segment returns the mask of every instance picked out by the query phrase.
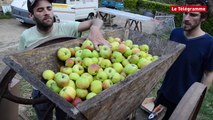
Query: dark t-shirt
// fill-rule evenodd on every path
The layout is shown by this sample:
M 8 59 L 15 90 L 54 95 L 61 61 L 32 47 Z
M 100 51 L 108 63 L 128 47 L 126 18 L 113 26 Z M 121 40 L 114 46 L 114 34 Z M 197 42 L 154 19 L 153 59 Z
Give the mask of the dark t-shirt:
M 177 28 L 172 31 L 170 38 L 171 41 L 173 41 L 187 45 L 186 46 L 186 47 L 171 67 L 167 72 L 163 83 L 161 87 L 159 92 L 160 92 L 171 102 L 177 104 L 188 89 L 194 82 L 201 82 L 202 77 L 205 70 L 212 71 L 213 69 L 213 37 L 206 33 L 206 34 L 196 38 L 191 39 L 187 39 L 184 34 L 184 32 L 182 28 Z

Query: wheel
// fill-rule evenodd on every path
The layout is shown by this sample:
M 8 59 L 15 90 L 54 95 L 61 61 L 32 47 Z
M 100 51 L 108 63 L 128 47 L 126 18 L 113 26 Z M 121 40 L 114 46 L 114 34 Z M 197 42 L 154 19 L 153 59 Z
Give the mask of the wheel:
M 87 16 L 88 21 L 90 19 L 96 18 L 95 17 L 94 13 L 89 13 L 88 18 Z

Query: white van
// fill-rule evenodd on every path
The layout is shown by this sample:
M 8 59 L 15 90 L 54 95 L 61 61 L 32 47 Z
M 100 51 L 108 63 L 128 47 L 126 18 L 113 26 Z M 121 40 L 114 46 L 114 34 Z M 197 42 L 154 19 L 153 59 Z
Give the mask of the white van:
M 95 15 L 95 9 L 98 8 L 98 0 L 54 0 L 53 5 L 52 3 L 53 7 L 54 15 L 56 16 L 57 20 L 62 21 L 71 21 L 88 19 L 93 18 Z M 19 22 L 23 23 L 27 23 L 34 24 L 34 22 L 29 17 L 29 13 L 27 9 L 27 0 L 13 0 L 13 2 L 11 4 L 12 14 Z

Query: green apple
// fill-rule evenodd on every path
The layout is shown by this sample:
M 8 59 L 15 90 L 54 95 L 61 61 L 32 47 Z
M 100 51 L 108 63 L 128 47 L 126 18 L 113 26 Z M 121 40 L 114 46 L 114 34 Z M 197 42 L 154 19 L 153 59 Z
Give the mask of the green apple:
M 52 83 L 57 83 L 53 80 L 49 80 L 46 82 L 46 86 L 49 88 L 50 88 Z
M 93 64 L 93 62 L 92 58 L 84 58 L 82 64 L 83 67 L 86 68 L 92 64 Z
M 51 83 L 50 89 L 54 92 L 58 94 L 60 92 L 61 88 L 61 87 L 58 86 L 56 82 L 54 83 L 55 82 Z
M 64 73 L 68 75 L 71 73 L 72 73 L 72 68 L 70 67 L 61 66 L 60 68 L 60 72 Z
M 74 73 L 78 73 L 80 76 L 83 72 L 84 74 L 84 70 L 83 66 L 82 66 L 79 64 L 75 64 L 72 69 Z
M 102 84 L 103 89 L 106 89 L 112 86 L 113 84 L 113 82 L 109 79 L 107 79 L 103 81 Z
M 127 75 L 124 71 L 124 70 L 119 74 L 125 78 L 127 77 Z
M 80 77 L 80 78 L 76 80 L 76 84 L 77 88 L 85 89 L 89 88 L 90 82 L 88 78 L 84 77 Z
M 113 41 L 115 42 L 110 43 L 112 47 L 112 51 L 114 51 L 118 50 L 119 42 Z
M 92 53 L 92 57 L 99 58 L 99 53 L 95 50 L 93 50 Z
M 83 61 L 81 57 L 76 57 L 74 58 L 75 64 L 80 64 L 81 65 Z
M 124 67 L 128 64 L 130 64 L 128 60 L 126 59 L 125 59 L 121 62 Z
M 155 61 L 159 59 L 160 58 L 156 55 L 153 56 L 151 61 Z
M 81 58 L 84 59 L 85 58 L 89 58 L 93 56 L 92 52 L 88 49 L 83 49 L 82 51 Z
M 85 77 L 90 80 L 88 81 L 91 83 L 93 80 L 93 76 L 91 74 L 87 73 L 83 73 L 81 76 L 81 77 Z
M 117 51 L 115 51 L 112 53 L 111 60 L 113 63 L 118 62 L 122 62 L 124 59 L 123 55 L 121 55 L 123 54 Z
M 144 58 L 141 58 L 138 62 L 137 64 L 138 68 L 141 68 L 139 69 L 143 68 L 152 62 L 153 61 L 148 60 Z
M 112 65 L 111 61 L 108 59 L 103 59 L 100 63 L 101 68 L 105 68 L 113 66 Z
M 130 48 L 132 48 L 133 44 L 132 40 L 128 39 L 124 41 L 124 44 Z
M 72 67 L 75 63 L 75 58 L 68 58 L 65 62 L 65 66 L 68 67 Z
M 117 73 L 115 73 L 112 75 L 111 76 L 109 79 L 112 79 L 110 80 L 114 83 L 113 84 L 119 83 L 120 82 L 122 78 L 120 74 L 116 72 Z
M 132 48 L 139 48 L 139 45 L 135 44 L 133 44 Z
M 130 55 L 132 56 L 128 59 L 130 63 L 134 64 L 138 64 L 136 63 L 138 62 L 140 58 L 135 54 L 134 55 Z
M 69 76 L 70 80 L 72 80 L 76 81 L 80 76 L 78 73 L 70 73 Z
M 90 64 L 92 65 L 88 66 L 88 70 L 87 68 L 88 73 L 92 75 L 96 75 L 101 68 L 98 64 Z
M 81 49 L 79 46 L 75 46 L 74 48 L 75 52 Z
M 64 47 L 60 48 L 59 48 L 57 52 L 57 55 L 60 60 L 64 61 L 71 57 L 71 53 L 69 49 Z
M 67 86 L 70 86 L 74 88 L 75 90 L 75 82 L 72 80 L 70 80 Z
M 92 59 L 91 57 L 92 61 L 93 64 L 98 64 L 99 60 L 98 58 L 94 57 Z
M 143 44 L 139 46 L 140 50 L 145 52 L 148 53 L 149 51 L 149 46 L 147 44 Z
M 109 36 L 107 40 L 111 43 L 116 40 L 113 39 L 115 38 L 111 36 L 110 37 Z
M 93 92 L 97 94 L 101 92 L 102 90 L 102 82 L 98 80 L 96 80 L 92 81 L 92 83 L 90 85 L 90 90 Z
M 132 55 L 132 50 L 128 48 L 125 52 L 124 55 L 126 58 L 131 55 Z
M 75 99 L 76 95 L 76 92 L 74 88 L 69 86 L 65 86 L 67 87 L 62 88 L 60 92 L 59 91 L 59 95 L 65 99 L 69 102 L 71 102 Z
M 82 99 L 86 99 L 87 93 L 88 95 L 88 90 L 87 89 L 83 89 L 77 88 L 76 91 L 77 98 L 78 97 Z
M 147 55 L 146 59 L 152 61 L 153 58 L 151 54 L 147 53 Z
M 54 71 L 47 69 L 49 70 L 44 70 L 42 74 L 43 79 L 48 80 L 53 80 L 55 75 Z
M 54 78 L 54 79 L 59 87 L 63 88 L 64 87 L 68 85 L 70 80 L 68 75 L 64 73 L 58 72 L 58 74 L 57 72 Z
M 81 48 L 84 49 L 94 50 L 94 46 L 92 42 L 93 41 L 91 41 L 88 39 L 86 39 L 82 44 Z
M 110 48 L 105 45 L 104 44 L 101 48 L 100 46 L 100 52 L 99 53 L 101 57 L 106 58 L 108 58 L 106 59 L 110 58 L 112 52 Z
M 107 73 L 104 71 L 99 71 L 96 76 L 96 79 L 102 81 L 106 80 L 108 77 Z
M 114 40 L 120 43 L 122 41 L 119 37 L 115 37 Z
M 115 70 L 119 73 L 121 73 L 123 69 L 123 67 L 121 63 L 113 63 L 113 65 L 112 65 Z
M 105 72 L 107 73 L 108 77 L 109 77 L 117 71 L 113 68 L 111 67 L 107 67 L 109 68 L 105 68 L 104 71 Z
M 134 74 L 135 73 L 139 70 L 137 65 L 133 64 L 127 64 L 124 68 L 124 72 L 128 75 Z
M 86 96 L 86 100 L 90 99 L 98 94 L 91 92 L 87 94 L 89 95 Z
M 141 51 L 135 54 L 140 58 L 145 58 L 149 55 L 143 51 Z
M 99 56 L 98 61 L 99 66 L 101 62 L 104 58 L 102 57 L 100 57 Z
M 83 50 L 81 49 L 79 50 L 77 50 L 75 54 L 75 57 L 81 57 L 82 53 Z

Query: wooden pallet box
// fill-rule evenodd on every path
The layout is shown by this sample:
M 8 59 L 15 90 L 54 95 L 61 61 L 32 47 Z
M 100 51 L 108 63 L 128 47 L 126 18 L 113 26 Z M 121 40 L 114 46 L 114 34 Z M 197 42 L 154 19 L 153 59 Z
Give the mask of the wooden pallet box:
M 124 80 L 117 84 L 103 91 L 91 99 L 85 101 L 79 104 L 75 107 L 57 94 L 56 94 L 46 87 L 45 83 L 42 82 L 42 78 L 41 73 L 46 69 L 51 69 L 55 71 L 59 71 L 59 67 L 64 63 L 57 59 L 56 54 L 57 50 L 61 47 L 73 47 L 78 46 L 84 41 L 80 39 L 76 39 L 57 43 L 37 48 L 32 50 L 28 50 L 20 53 L 16 53 L 11 55 L 5 56 L 3 60 L 7 65 L 13 69 L 25 79 L 32 85 L 41 91 L 45 96 L 59 107 L 71 117 L 71 118 L 81 120 L 85 119 L 92 120 L 122 120 L 126 118 L 130 113 L 140 106 L 141 103 L 150 92 L 155 86 L 170 67 L 180 54 L 183 50 L 185 46 L 182 44 L 166 40 L 162 40 L 153 36 L 142 34 L 138 32 L 124 29 L 119 29 L 105 32 L 103 37 L 107 38 L 110 36 L 114 37 L 118 37 L 124 40 L 129 39 L 133 40 L 134 44 L 148 44 L 150 47 L 150 52 L 152 55 L 156 55 L 160 56 L 158 60 L 150 64 L 133 75 L 129 76 Z

